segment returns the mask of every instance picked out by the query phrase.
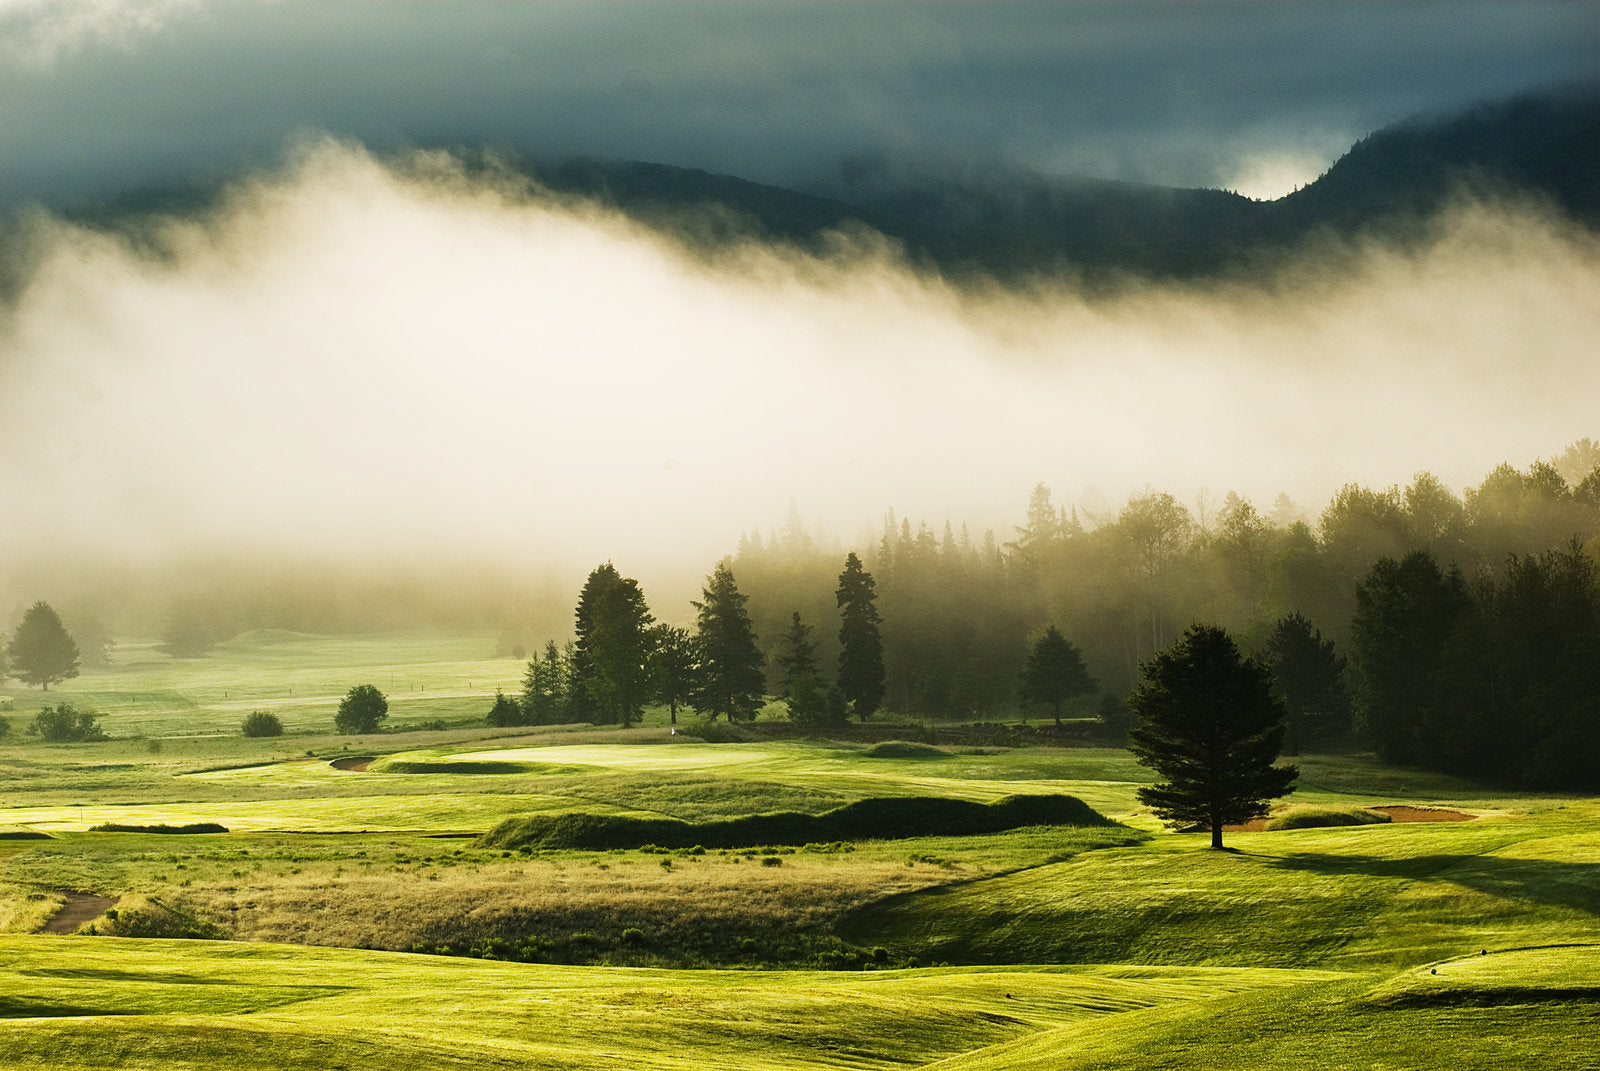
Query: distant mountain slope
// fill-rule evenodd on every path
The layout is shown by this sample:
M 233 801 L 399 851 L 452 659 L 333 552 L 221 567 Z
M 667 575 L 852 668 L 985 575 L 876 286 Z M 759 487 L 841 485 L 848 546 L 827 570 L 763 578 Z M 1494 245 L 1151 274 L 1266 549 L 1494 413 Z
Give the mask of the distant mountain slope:
M 597 200 L 702 248 L 753 236 L 826 251 L 835 231 L 868 228 L 896 241 L 912 262 L 954 278 L 993 277 L 1007 282 L 1052 275 L 1111 284 L 1124 277 L 1193 278 L 1265 270 L 1312 232 L 1385 232 L 1404 239 L 1408 225 L 1436 210 L 1462 189 L 1490 194 L 1514 191 L 1545 200 L 1585 227 L 1600 228 L 1600 84 L 1478 106 L 1457 115 L 1397 124 L 1362 139 L 1316 182 L 1277 202 L 1258 202 L 1227 191 L 1157 187 L 1093 180 L 1054 180 L 1002 172 L 979 174 L 895 173 L 886 168 L 853 164 L 827 192 L 807 192 L 655 163 L 582 160 L 522 165 L 527 176 L 553 191 Z M 117 227 L 120 221 L 152 212 L 188 214 L 215 200 L 220 184 L 181 190 L 132 190 L 108 204 L 72 209 L 66 214 L 90 225 Z
M 717 229 L 729 234 L 742 226 L 764 236 L 814 246 L 827 231 L 855 221 L 897 240 L 912 260 L 953 276 L 985 275 L 1011 280 L 1034 275 L 1077 275 L 1090 281 L 1124 276 L 1199 277 L 1249 269 L 1314 233 L 1382 230 L 1403 236 L 1406 225 L 1440 208 L 1462 189 L 1488 195 L 1514 191 L 1557 205 L 1577 223 L 1600 228 L 1600 87 L 1586 87 L 1480 106 L 1451 117 L 1400 123 L 1361 140 L 1321 178 L 1281 201 L 1257 202 L 1230 192 L 1013 175 L 892 175 L 887 170 L 858 165 L 844 176 L 829 197 L 752 183 L 730 177 L 642 163 L 571 164 L 531 170 L 538 180 L 558 190 L 593 196 L 649 223 L 682 226 L 694 209 L 717 206 L 721 217 L 703 217 L 695 233 L 708 235 L 705 218 L 718 218 Z
M 1452 116 L 1397 125 L 1375 133 L 1357 143 L 1317 181 L 1277 203 L 1289 230 L 1326 225 L 1352 227 L 1399 213 L 1426 213 L 1434 210 L 1464 185 L 1484 192 L 1519 191 L 1543 197 L 1589 228 L 1600 226 L 1600 87 L 1592 86 L 1482 105 Z

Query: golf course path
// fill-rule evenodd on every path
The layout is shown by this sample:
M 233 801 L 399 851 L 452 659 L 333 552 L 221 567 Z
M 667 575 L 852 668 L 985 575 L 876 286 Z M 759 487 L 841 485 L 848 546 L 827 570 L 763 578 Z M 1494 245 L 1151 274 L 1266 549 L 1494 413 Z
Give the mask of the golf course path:
M 85 923 L 97 918 L 116 903 L 114 899 L 87 893 L 66 891 L 64 906 L 36 932 L 48 934 L 72 934 Z

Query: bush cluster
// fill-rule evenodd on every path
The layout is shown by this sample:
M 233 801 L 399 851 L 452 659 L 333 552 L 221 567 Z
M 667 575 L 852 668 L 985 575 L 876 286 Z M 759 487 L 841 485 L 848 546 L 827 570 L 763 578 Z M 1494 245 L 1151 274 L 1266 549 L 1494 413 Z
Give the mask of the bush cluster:
M 44 706 L 36 715 L 30 730 L 46 742 L 87 742 L 104 740 L 108 737 L 98 724 L 98 715 L 87 709 L 81 711 L 66 703 L 62 703 L 55 707 Z
M 272 713 L 258 710 L 250 713 L 244 720 L 242 727 L 242 734 L 246 737 L 256 738 L 277 737 L 283 734 L 284 728 L 280 719 Z

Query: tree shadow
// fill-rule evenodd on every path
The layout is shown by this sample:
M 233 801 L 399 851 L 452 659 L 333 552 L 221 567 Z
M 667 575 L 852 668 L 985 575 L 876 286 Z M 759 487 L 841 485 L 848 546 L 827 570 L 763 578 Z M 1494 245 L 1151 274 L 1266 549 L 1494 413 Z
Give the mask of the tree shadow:
M 1593 863 L 1516 859 L 1466 853 L 1443 853 L 1396 859 L 1369 855 L 1338 855 L 1322 853 L 1306 853 L 1262 861 L 1276 869 L 1305 871 L 1332 876 L 1359 875 L 1408 881 L 1423 880 L 1447 882 L 1500 898 L 1560 907 L 1600 916 L 1600 867 Z

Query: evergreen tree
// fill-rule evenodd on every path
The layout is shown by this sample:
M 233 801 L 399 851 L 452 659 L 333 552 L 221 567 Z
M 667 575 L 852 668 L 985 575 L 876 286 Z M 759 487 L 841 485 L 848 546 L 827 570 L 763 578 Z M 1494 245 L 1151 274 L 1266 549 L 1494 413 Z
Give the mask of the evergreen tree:
M 730 721 L 754 719 L 762 704 L 765 681 L 761 666 L 763 661 L 745 606 L 746 596 L 739 592 L 730 567 L 724 562 L 718 564 L 703 590 L 703 600 L 692 603 L 698 611 L 696 641 L 699 658 L 693 699 L 694 707 L 711 715 L 724 714 Z
M 1060 726 L 1061 706 L 1064 701 L 1096 691 L 1099 684 L 1089 675 L 1079 649 L 1062 635 L 1053 623 L 1037 640 L 1029 654 L 1021 677 L 1020 696 L 1023 703 L 1046 703 L 1051 705 L 1056 726 Z
M 842 618 L 839 637 L 841 643 L 838 682 L 858 718 L 864 721 L 880 707 L 885 691 L 885 671 L 882 640 L 879 629 L 880 619 L 876 606 L 875 582 L 854 552 L 850 552 L 838 580 L 836 599 Z
M 572 669 L 571 692 L 577 720 L 591 720 L 597 723 L 619 723 L 626 727 L 642 716 L 643 705 L 649 694 L 648 657 L 650 645 L 649 629 L 653 621 L 636 580 L 623 577 L 609 561 L 592 571 L 581 591 L 576 611 L 576 655 Z
M 1262 664 L 1241 657 L 1231 637 L 1221 628 L 1196 624 L 1172 647 L 1144 664 L 1144 678 L 1128 701 L 1138 723 L 1128 733 L 1130 751 L 1165 779 L 1161 784 L 1137 790 L 1137 797 L 1166 822 L 1183 825 L 1198 824 L 1211 830 L 1213 848 L 1222 848 L 1222 826 L 1245 822 L 1265 814 L 1271 801 L 1291 791 L 1297 768 L 1273 766 L 1284 740 L 1283 705 L 1271 693 L 1271 674 Z
M 523 711 L 520 704 L 515 697 L 508 697 L 501 690 L 497 689 L 494 702 L 486 717 L 487 725 L 499 727 L 519 726 L 525 724 Z
M 649 661 L 653 638 L 653 620 L 636 579 L 620 578 L 603 590 L 594 604 L 589 637 L 591 676 L 586 688 L 601 706 L 603 719 L 627 727 L 642 718 L 644 704 L 649 699 L 651 688 Z
M 780 651 L 775 660 L 784 672 L 784 687 L 782 695 L 787 698 L 797 680 L 808 678 L 815 682 L 817 675 L 815 655 L 816 644 L 808 638 L 812 627 L 803 624 L 800 613 L 796 610 L 792 615 L 791 622 L 781 639 Z
M 554 724 L 565 720 L 568 712 L 568 685 L 569 673 L 567 660 L 554 641 L 546 641 L 542 654 L 538 651 L 529 662 L 524 676 L 521 702 L 522 724 L 535 725 Z
M 77 677 L 79 673 L 79 649 L 64 627 L 56 611 L 40 600 L 28 609 L 7 647 L 7 654 L 11 674 L 27 684 L 39 686 L 47 692 L 50 684 Z
M 670 724 L 677 725 L 677 706 L 691 698 L 697 659 L 694 639 L 685 628 L 667 624 L 661 624 L 654 627 L 651 660 L 651 676 L 654 696 L 657 700 L 668 704 Z
M 1302 743 L 1329 739 L 1349 726 L 1350 702 L 1344 679 L 1346 660 L 1334 654 L 1334 642 L 1324 639 L 1307 618 L 1297 612 L 1278 620 L 1267 645 L 1266 658 L 1274 679 L 1274 691 L 1284 703 L 1287 713 L 1286 755 L 1299 755 Z

